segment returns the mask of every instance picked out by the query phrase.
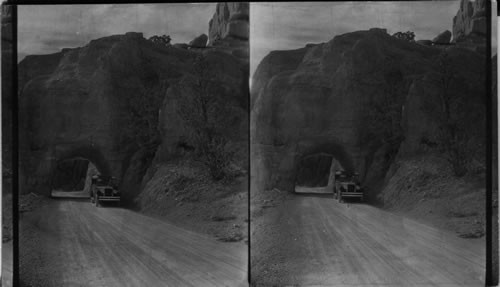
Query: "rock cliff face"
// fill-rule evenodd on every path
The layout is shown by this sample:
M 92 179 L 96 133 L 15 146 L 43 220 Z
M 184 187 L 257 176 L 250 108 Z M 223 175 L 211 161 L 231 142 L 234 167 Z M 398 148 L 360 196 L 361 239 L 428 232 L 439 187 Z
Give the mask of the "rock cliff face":
M 428 109 L 429 102 L 439 105 L 435 100 L 442 87 L 435 81 L 442 73 L 442 68 L 438 63 L 440 58 L 447 58 L 447 67 L 458 81 L 448 90 L 466 100 L 471 112 L 468 131 L 482 131 L 484 120 L 484 107 L 483 102 L 485 61 L 483 56 L 470 50 L 454 47 L 444 49 L 411 43 L 391 37 L 383 29 L 371 29 L 367 31 L 358 31 L 337 36 L 329 42 L 289 51 L 274 51 L 265 57 L 256 70 L 251 93 L 251 186 L 253 194 L 276 188 L 289 191 L 293 190 L 299 161 L 304 157 L 320 153 L 332 154 L 345 169 L 358 171 L 371 196 L 376 196 L 395 158 L 409 157 L 428 152 L 439 133 L 433 112 Z M 401 129 L 401 138 L 396 144 L 392 154 L 382 137 L 373 134 L 374 124 L 383 130 L 389 127 L 382 123 L 389 113 L 400 115 L 396 129 Z M 379 126 L 372 114 L 375 109 L 388 112 L 375 115 L 382 119 Z M 484 141 L 484 133 L 476 137 Z M 387 94 L 392 94 L 393 98 L 387 99 Z
M 144 86 L 146 80 L 131 72 L 134 68 L 144 72 L 147 68 L 140 55 L 140 47 L 149 44 L 139 33 L 129 33 L 125 35 L 113 36 L 92 41 L 85 47 L 74 49 L 67 49 L 51 55 L 27 56 L 19 65 L 20 139 L 20 159 L 21 188 L 23 192 L 37 191 L 43 193 L 50 189 L 51 175 L 58 161 L 78 157 L 82 157 L 91 160 L 102 173 L 119 177 L 123 171 L 123 161 L 126 156 L 126 146 L 120 142 L 122 124 L 127 116 L 125 107 L 120 99 L 138 93 Z
M 231 38 L 248 41 L 249 37 L 249 2 L 240 3 L 242 2 L 224 2 L 217 4 L 217 11 L 209 23 L 209 45 L 216 45 L 218 41 L 228 38 Z
M 486 0 L 477 0 L 473 1 L 467 0 L 462 0 L 460 4 L 460 8 L 456 15 L 453 19 L 453 42 L 460 42 L 465 40 L 469 37 L 478 37 L 476 36 L 484 37 L 486 34 L 486 27 L 487 23 L 486 14 Z
M 28 56 L 19 65 L 20 161 L 21 191 L 25 193 L 32 192 L 47 194 L 51 187 L 51 179 L 58 162 L 74 158 L 84 158 L 90 160 L 102 174 L 107 174 L 122 179 L 122 190 L 130 192 L 124 196 L 131 198 L 138 192 L 144 175 L 153 161 L 159 163 L 176 155 L 179 139 L 188 129 L 180 118 L 168 113 L 177 113 L 174 102 L 186 92 L 180 88 L 185 78 L 194 76 L 193 63 L 198 55 L 203 54 L 210 63 L 222 86 L 231 97 L 227 100 L 228 107 L 232 107 L 233 122 L 230 129 L 238 139 L 244 137 L 241 127 L 245 126 L 248 93 L 244 86 L 248 72 L 248 60 L 238 58 L 214 48 L 188 50 L 181 48 L 164 46 L 144 39 L 141 33 L 128 33 L 94 40 L 84 47 L 69 49 L 50 55 Z M 133 128 L 143 117 L 137 117 L 136 112 L 151 115 L 153 124 L 150 128 L 159 132 L 159 139 L 151 142 L 143 141 Z M 155 102 L 155 96 L 159 97 L 159 102 Z

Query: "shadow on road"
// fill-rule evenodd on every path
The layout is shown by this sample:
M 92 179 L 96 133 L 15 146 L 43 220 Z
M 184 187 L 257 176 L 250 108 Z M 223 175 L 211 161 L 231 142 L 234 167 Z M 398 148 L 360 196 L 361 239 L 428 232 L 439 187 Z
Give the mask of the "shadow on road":
M 66 191 L 52 190 L 51 195 L 52 198 L 89 198 L 89 193 L 85 191 Z
M 338 201 L 338 200 L 334 198 L 334 196 L 333 192 L 331 193 L 327 193 L 307 192 L 294 192 L 293 194 L 296 196 L 300 197 L 321 198 L 325 198 L 330 199 L 333 201 Z M 340 202 L 344 204 L 365 205 L 372 205 L 364 201 L 359 200 L 361 199 L 355 198 L 344 198 L 342 202 Z
M 333 187 L 329 186 L 316 187 L 296 186 L 293 194 L 297 196 L 311 197 L 322 198 L 329 198 L 332 200 L 338 200 L 334 198 Z M 366 201 L 362 201 L 357 198 L 344 198 L 341 203 L 352 204 L 357 204 L 370 205 Z
M 57 201 L 74 202 L 86 202 L 90 205 L 96 206 L 95 205 L 95 204 L 90 201 L 90 197 L 71 197 L 57 196 L 53 196 L 50 198 Z M 98 208 L 120 209 L 124 207 L 122 205 L 121 207 L 118 203 L 114 202 L 100 202 Z
M 306 192 L 294 192 L 293 194 L 297 196 L 312 197 L 326 198 L 330 198 L 330 199 L 334 200 L 333 195 L 333 193 L 324 193 Z
M 90 204 L 90 198 L 86 198 L 82 197 L 81 198 L 69 197 L 62 197 L 58 196 L 54 197 L 54 195 L 51 199 L 63 201 L 80 202 L 89 202 Z
M 45 286 L 49 287 L 68 286 L 166 286 L 241 286 L 240 282 L 245 282 L 247 251 L 245 244 L 220 242 L 211 236 L 195 232 L 173 224 L 125 209 L 113 208 L 113 203 L 97 207 L 86 198 L 55 198 L 48 200 L 45 204 L 23 216 L 20 225 L 20 275 L 26 286 Z

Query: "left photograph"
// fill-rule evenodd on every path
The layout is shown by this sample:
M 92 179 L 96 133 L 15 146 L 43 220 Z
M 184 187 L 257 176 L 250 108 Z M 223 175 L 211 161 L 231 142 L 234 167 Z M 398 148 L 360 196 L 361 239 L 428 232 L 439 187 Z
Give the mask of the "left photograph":
M 18 6 L 18 30 L 19 210 L 19 277 L 21 286 L 248 286 L 248 203 L 249 3 L 225 3 L 173 4 L 62 5 Z

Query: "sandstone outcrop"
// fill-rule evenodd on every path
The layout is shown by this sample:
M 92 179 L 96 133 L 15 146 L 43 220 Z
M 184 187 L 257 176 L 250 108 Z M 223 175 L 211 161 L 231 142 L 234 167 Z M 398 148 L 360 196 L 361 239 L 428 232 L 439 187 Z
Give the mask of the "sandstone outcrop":
M 249 37 L 249 2 L 224 2 L 217 4 L 216 12 L 209 23 L 209 45 L 216 45 L 218 41 L 230 38 L 248 41 Z
M 208 36 L 205 34 L 201 34 L 190 42 L 189 41 L 189 45 L 190 47 L 201 48 L 205 48 L 207 45 Z
M 254 74 L 251 95 L 251 184 L 252 194 L 276 188 L 293 192 L 299 160 L 307 156 L 319 153 L 331 154 L 345 169 L 358 171 L 363 182 L 371 196 L 375 196 L 394 157 L 388 156 L 387 146 L 371 136 L 369 115 L 375 105 L 394 89 L 398 91 L 392 100 L 394 113 L 401 113 L 402 139 L 396 150 L 398 157 L 412 156 L 430 148 L 424 143 L 435 141 L 438 132 L 436 122 L 424 103 L 432 100 L 441 89 L 433 79 L 441 72 L 436 60 L 442 57 L 448 58 L 455 77 L 464 85 L 452 86 L 452 92 L 467 99 L 469 107 L 473 107 L 475 120 L 470 119 L 468 129 L 481 131 L 484 114 L 483 98 L 484 86 L 484 57 L 472 51 L 455 47 L 445 49 L 402 41 L 390 36 L 381 29 L 372 29 L 368 31 L 358 31 L 337 36 L 327 43 L 288 51 L 273 51 L 262 60 Z M 476 136 L 484 141 L 484 134 Z
M 143 38 L 142 33 L 129 33 L 96 39 L 81 48 L 67 49 L 55 54 L 27 56 L 19 65 L 20 167 L 21 193 L 33 192 L 47 194 L 51 187 L 51 177 L 58 163 L 66 159 L 83 158 L 90 160 L 101 173 L 123 179 L 122 187 L 125 192 L 138 193 L 142 179 L 152 162 L 161 163 L 163 159 L 175 157 L 175 147 L 179 145 L 180 137 L 190 131 L 178 118 L 174 121 L 164 114 L 168 111 L 176 114 L 175 101 L 186 92 L 180 88 L 186 77 L 194 77 L 193 64 L 197 56 L 203 53 L 211 64 L 212 72 L 228 96 L 226 103 L 232 112 L 229 127 L 235 139 L 246 138 L 247 132 L 241 132 L 247 121 L 247 91 L 244 87 L 248 77 L 248 59 L 243 60 L 214 49 L 189 50 L 157 45 Z M 129 128 L 139 120 L 133 115 L 140 111 L 159 116 L 153 129 L 158 129 L 159 139 L 155 142 L 145 142 Z M 135 194 L 124 194 L 125 197 L 132 198 Z M 156 104 L 155 95 L 159 95 L 160 101 Z
M 460 42 L 465 40 L 469 37 L 484 37 L 486 34 L 486 27 L 487 23 L 486 14 L 486 0 L 477 0 L 473 1 L 467 0 L 461 0 L 459 9 L 456 15 L 453 19 L 453 42 Z
M 435 37 L 432 41 L 433 42 L 437 44 L 449 44 L 451 40 L 452 34 L 449 30 L 446 30 Z

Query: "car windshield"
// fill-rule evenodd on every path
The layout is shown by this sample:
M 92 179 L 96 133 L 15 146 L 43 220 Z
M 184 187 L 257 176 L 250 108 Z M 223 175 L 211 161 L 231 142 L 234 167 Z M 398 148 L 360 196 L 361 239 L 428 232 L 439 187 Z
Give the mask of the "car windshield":
M 344 172 L 337 174 L 337 178 L 339 181 L 346 182 L 353 182 L 358 183 L 359 181 L 359 176 L 355 174 Z

